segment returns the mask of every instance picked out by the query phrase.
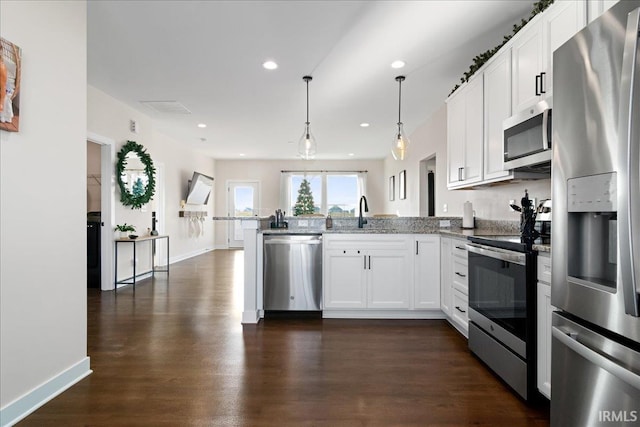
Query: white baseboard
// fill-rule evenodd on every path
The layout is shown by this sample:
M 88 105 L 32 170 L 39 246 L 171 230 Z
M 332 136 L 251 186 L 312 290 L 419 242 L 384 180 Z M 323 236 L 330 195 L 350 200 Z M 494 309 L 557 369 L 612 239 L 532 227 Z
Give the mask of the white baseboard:
M 229 248 L 228 244 L 218 244 L 214 246 L 214 250 L 222 250 L 229 249 Z
M 74 365 L 17 399 L 0 409 L 0 427 L 11 426 L 17 423 L 52 399 L 92 373 L 90 366 L 90 358 L 86 357 Z
M 242 323 L 245 324 L 257 324 L 260 319 L 259 312 L 255 310 L 250 310 L 248 311 L 243 311 L 242 316 Z
M 182 261 L 214 250 L 214 248 L 204 248 L 206 249 L 202 249 L 184 254 L 174 257 L 170 257 L 170 261 L 169 259 L 170 264 L 174 264 L 174 263 Z
M 438 310 L 353 310 L 330 310 L 324 309 L 322 313 L 323 318 L 346 319 L 346 318 L 363 319 L 445 319 L 446 317 L 442 311 Z

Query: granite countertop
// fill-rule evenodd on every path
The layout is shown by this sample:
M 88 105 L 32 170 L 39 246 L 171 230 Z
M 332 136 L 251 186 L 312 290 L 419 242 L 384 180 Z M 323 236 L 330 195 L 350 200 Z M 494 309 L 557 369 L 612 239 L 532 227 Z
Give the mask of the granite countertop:
M 502 229 L 473 229 L 449 228 L 439 228 L 435 227 L 431 228 L 409 229 L 392 229 L 368 228 L 343 228 L 321 229 L 306 228 L 284 229 L 263 229 L 258 232 L 265 234 L 316 234 L 320 233 L 325 234 L 439 234 L 448 235 L 456 237 L 481 236 L 506 235 L 514 235 L 513 231 L 510 232 Z
M 304 228 L 282 229 L 263 229 L 258 231 L 264 235 L 285 234 L 301 235 L 306 234 L 438 234 L 453 237 L 465 238 L 471 236 L 512 236 L 518 234 L 512 230 L 501 228 L 466 229 L 458 228 L 425 228 L 413 230 L 399 229 L 390 229 L 368 228 L 333 228 L 328 230 L 324 229 Z M 551 244 L 534 244 L 533 249 L 542 253 L 551 253 Z
M 211 220 L 217 221 L 222 220 L 252 220 L 267 220 L 270 218 L 268 217 L 251 216 L 247 216 L 229 217 L 230 216 L 219 217 L 213 216 L 215 217 L 211 217 Z
M 532 249 L 537 251 L 540 253 L 550 253 L 551 251 L 551 245 L 549 244 L 534 244 L 532 247 Z

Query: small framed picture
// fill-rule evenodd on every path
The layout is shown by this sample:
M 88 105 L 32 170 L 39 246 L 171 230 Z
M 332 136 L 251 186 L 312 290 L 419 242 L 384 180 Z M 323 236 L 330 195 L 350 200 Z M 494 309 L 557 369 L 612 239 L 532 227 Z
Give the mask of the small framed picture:
M 395 175 L 389 178 L 389 199 L 390 201 L 394 201 L 395 199 Z
M 399 199 L 403 200 L 406 199 L 406 170 L 404 170 L 399 173 Z
M 21 60 L 22 54 L 20 48 L 6 39 L 0 37 L 0 130 L 12 132 L 18 132 L 19 128 L 20 99 L 21 79 Z

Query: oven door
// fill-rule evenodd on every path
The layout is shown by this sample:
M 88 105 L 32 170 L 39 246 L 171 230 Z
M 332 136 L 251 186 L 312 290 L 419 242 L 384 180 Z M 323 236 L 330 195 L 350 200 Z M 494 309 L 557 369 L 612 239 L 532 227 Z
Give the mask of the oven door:
M 526 254 L 472 243 L 468 243 L 469 293 L 469 312 L 470 320 L 521 356 L 526 359 L 527 324 L 527 281 Z

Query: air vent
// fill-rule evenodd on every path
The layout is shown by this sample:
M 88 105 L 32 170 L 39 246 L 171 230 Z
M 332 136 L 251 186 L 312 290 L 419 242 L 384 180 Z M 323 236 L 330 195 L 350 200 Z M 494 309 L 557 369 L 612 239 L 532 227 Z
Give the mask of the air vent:
M 147 106 L 156 112 L 162 113 L 177 114 L 192 114 L 184 105 L 177 101 L 140 101 L 142 104 Z

